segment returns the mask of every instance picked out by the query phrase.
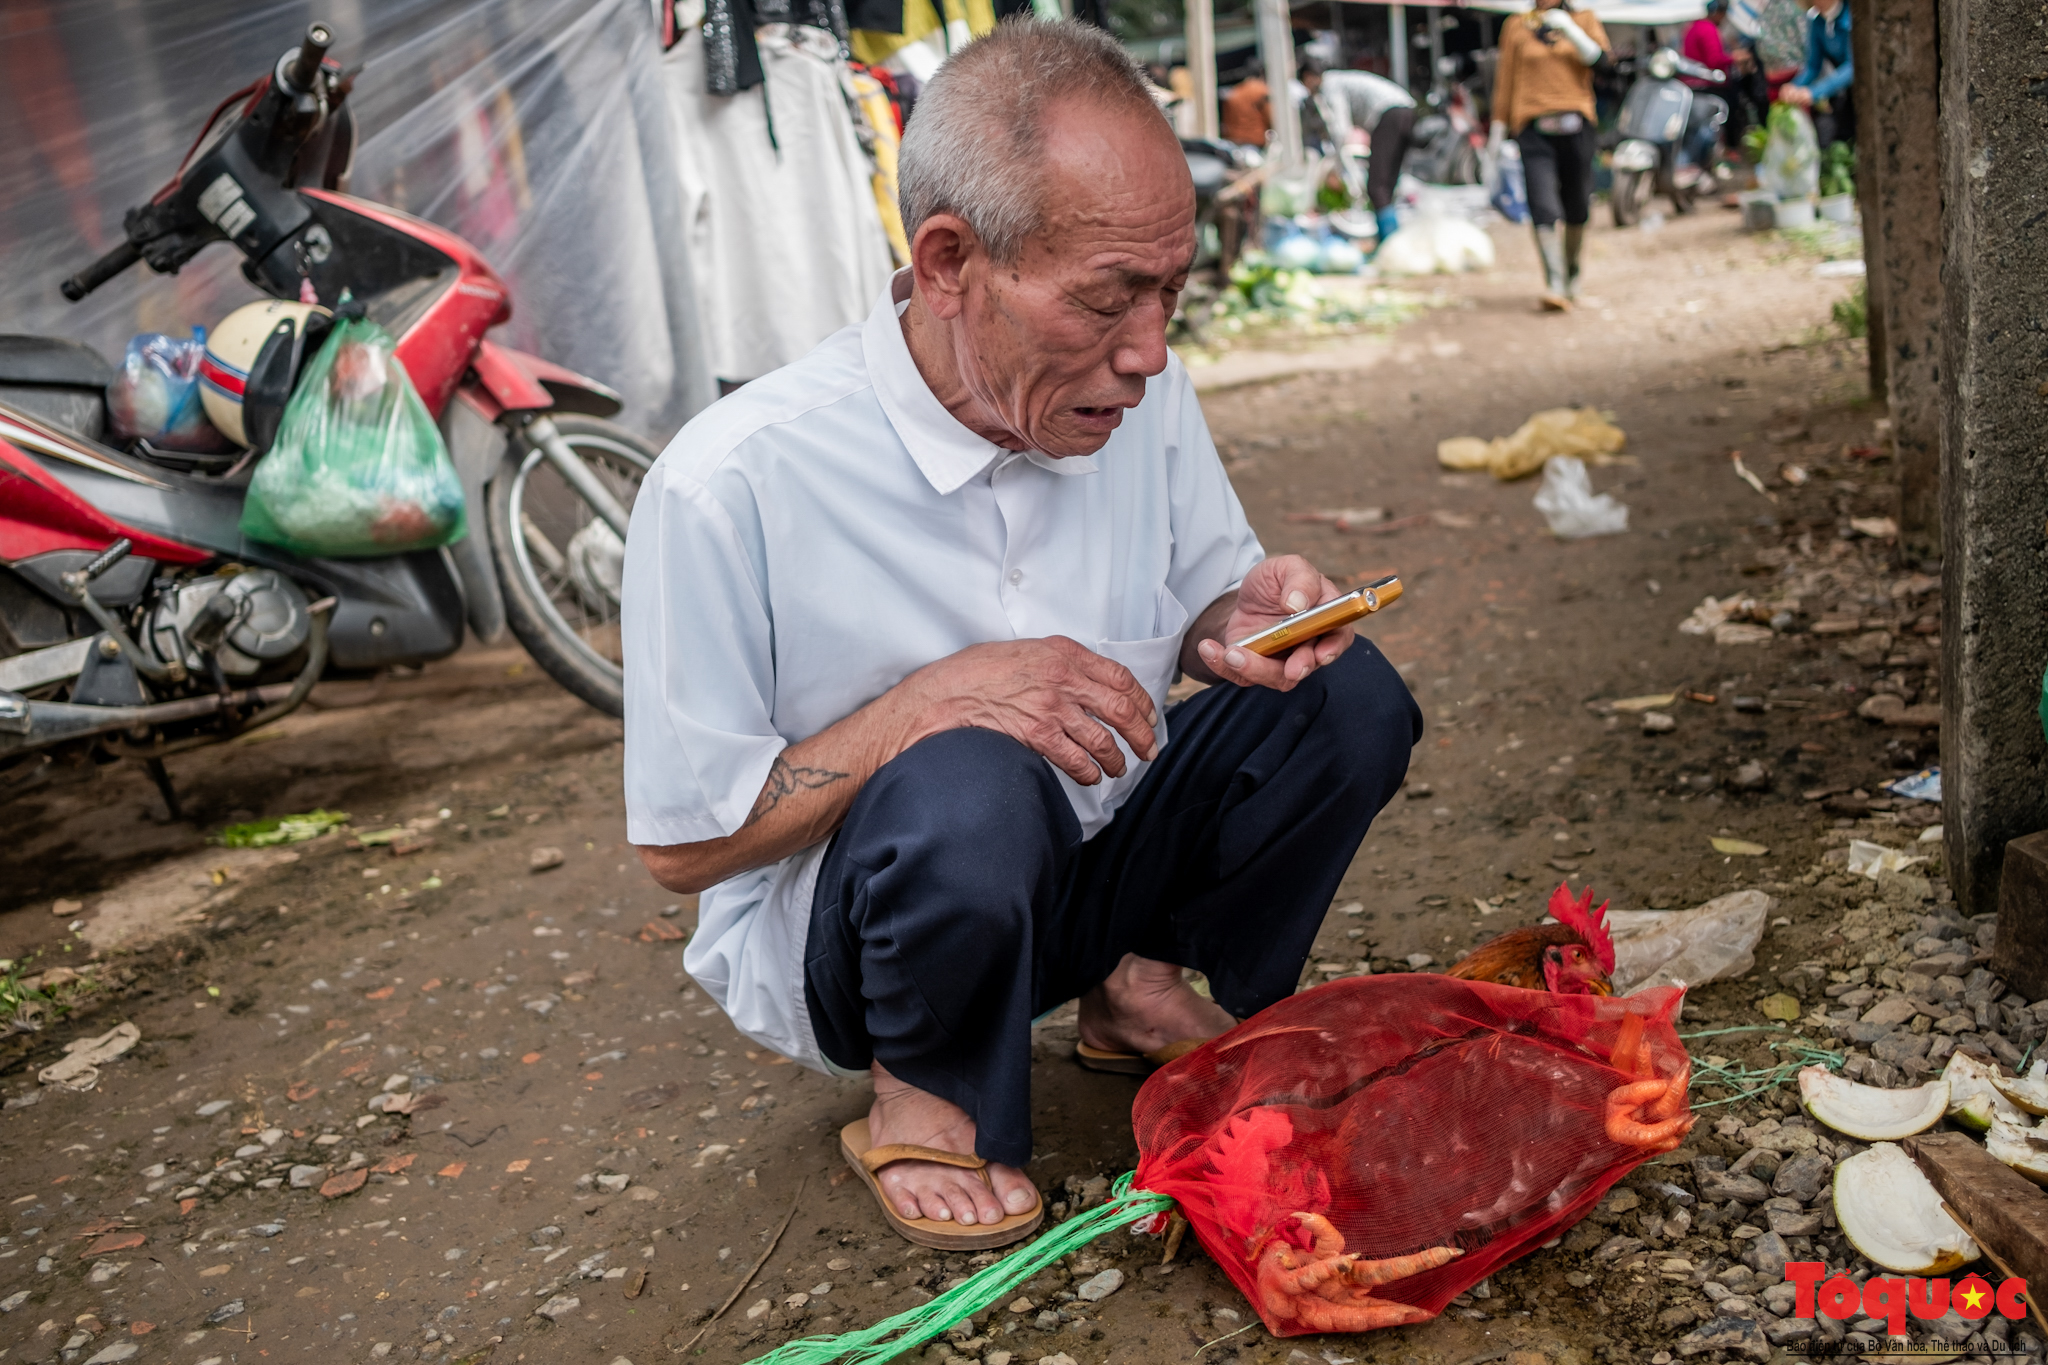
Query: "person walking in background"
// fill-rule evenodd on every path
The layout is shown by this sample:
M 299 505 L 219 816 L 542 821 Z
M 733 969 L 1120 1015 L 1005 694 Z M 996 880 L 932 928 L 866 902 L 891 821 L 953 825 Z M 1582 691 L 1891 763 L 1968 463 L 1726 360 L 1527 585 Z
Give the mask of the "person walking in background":
M 1340 148 L 1352 140 L 1354 132 L 1370 140 L 1366 192 L 1377 222 L 1379 243 L 1383 243 L 1399 228 L 1393 205 L 1396 187 L 1411 141 L 1417 106 L 1413 95 L 1391 79 L 1369 72 L 1356 70 L 1333 70 L 1322 73 L 1317 96 L 1333 143 Z
M 1245 78 L 1226 95 L 1221 104 L 1221 128 L 1225 140 L 1263 150 L 1273 125 L 1270 104 L 1270 93 L 1259 62 L 1254 59 Z
M 1808 14 L 1804 65 L 1793 81 L 1779 92 L 1781 101 L 1806 109 L 1812 114 L 1819 145 L 1855 141 L 1855 112 L 1852 93 L 1851 17 L 1844 0 L 1824 0 Z
M 1723 32 L 1728 10 L 1728 0 L 1709 0 L 1704 17 L 1689 25 L 1682 40 L 1681 55 L 1687 59 L 1724 74 L 1724 79 L 1718 82 L 1684 74 L 1679 78 L 1696 92 L 1717 95 L 1727 103 L 1731 112 L 1727 133 L 1732 146 L 1739 138 L 1741 130 L 1734 112 L 1738 107 L 1738 93 L 1735 80 L 1736 58 L 1725 46 Z M 1710 120 L 1701 118 L 1697 128 L 1689 128 L 1687 151 L 1692 165 L 1702 172 L 1711 172 L 1718 131 Z
M 1576 296 L 1583 240 L 1590 212 L 1595 146 L 1593 68 L 1612 53 L 1601 21 L 1589 12 L 1573 12 L 1567 0 L 1537 0 L 1537 8 L 1504 21 L 1494 82 L 1490 150 L 1495 153 L 1507 134 L 1515 136 L 1521 152 L 1534 232 L 1546 279 L 1540 306 L 1547 311 L 1569 311 Z

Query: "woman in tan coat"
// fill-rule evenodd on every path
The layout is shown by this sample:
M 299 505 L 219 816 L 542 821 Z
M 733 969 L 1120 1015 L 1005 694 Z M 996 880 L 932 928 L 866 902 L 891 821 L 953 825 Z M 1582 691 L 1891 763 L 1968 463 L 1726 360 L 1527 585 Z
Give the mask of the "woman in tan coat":
M 1493 92 L 1491 146 L 1496 152 L 1505 136 L 1514 135 L 1521 151 L 1529 204 L 1547 287 L 1541 302 L 1546 310 L 1567 311 L 1576 295 L 1581 249 L 1590 209 L 1595 147 L 1595 112 L 1592 84 L 1593 67 L 1611 54 L 1608 38 L 1598 19 L 1589 12 L 1572 10 L 1569 0 L 1536 0 L 1536 8 L 1503 23 Z M 1561 217 L 1565 225 L 1561 242 L 1557 225 Z

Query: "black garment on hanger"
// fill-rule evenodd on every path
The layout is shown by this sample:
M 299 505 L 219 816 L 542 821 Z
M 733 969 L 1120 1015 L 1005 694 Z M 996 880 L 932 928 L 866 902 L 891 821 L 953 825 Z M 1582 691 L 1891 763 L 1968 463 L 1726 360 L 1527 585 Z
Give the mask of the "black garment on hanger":
M 732 95 L 762 84 L 764 77 L 755 35 L 758 22 L 752 0 L 707 0 L 703 25 L 708 93 L 720 95 Z
M 819 28 L 833 33 L 844 55 L 847 47 L 848 27 L 842 0 L 707 0 L 704 27 L 708 93 L 731 95 L 763 84 L 764 74 L 755 37 L 755 29 L 762 24 L 781 23 Z
M 902 34 L 904 26 L 903 0 L 852 0 L 847 7 L 847 22 L 851 28 L 879 33 Z

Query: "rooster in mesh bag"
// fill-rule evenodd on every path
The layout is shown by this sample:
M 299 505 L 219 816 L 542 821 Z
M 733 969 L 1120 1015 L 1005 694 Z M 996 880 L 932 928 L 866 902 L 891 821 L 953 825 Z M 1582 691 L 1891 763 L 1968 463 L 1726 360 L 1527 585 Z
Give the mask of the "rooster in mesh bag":
M 1615 949 L 1604 921 L 1608 901 L 1594 909 L 1590 887 L 1576 900 L 1562 882 L 1550 898 L 1548 912 L 1558 923 L 1513 929 L 1474 949 L 1445 973 L 1453 978 L 1494 983 L 1561 994 L 1612 996 Z

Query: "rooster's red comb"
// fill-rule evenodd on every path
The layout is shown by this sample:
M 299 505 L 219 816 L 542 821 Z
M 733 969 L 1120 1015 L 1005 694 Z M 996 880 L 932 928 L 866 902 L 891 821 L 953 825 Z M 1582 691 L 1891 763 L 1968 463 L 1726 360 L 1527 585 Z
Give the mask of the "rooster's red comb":
M 1576 932 L 1594 952 L 1604 971 L 1611 975 L 1615 966 L 1615 953 L 1612 940 L 1604 921 L 1609 902 L 1603 901 L 1596 910 L 1592 905 L 1593 891 L 1588 887 L 1581 897 L 1575 899 L 1566 884 L 1561 883 L 1550 899 L 1547 912 L 1562 925 Z

